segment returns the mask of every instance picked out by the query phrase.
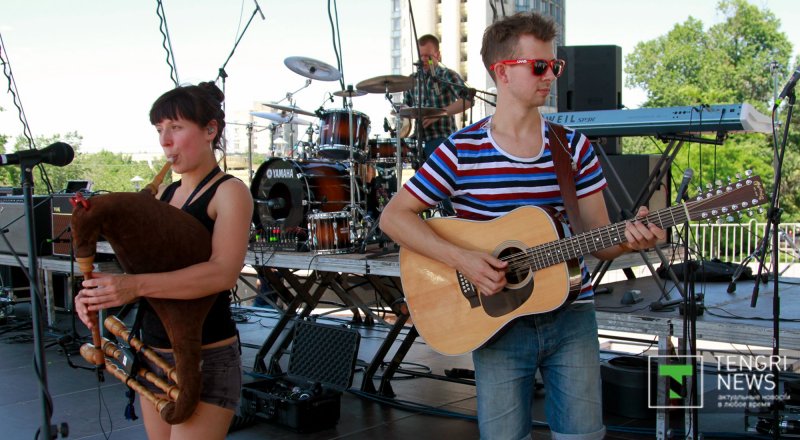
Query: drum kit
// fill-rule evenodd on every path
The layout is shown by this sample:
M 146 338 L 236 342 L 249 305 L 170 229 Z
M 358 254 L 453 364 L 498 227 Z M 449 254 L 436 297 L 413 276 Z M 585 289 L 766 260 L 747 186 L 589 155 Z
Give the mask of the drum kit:
M 308 141 L 297 141 L 288 157 L 272 157 L 260 165 L 251 182 L 251 192 L 255 202 L 254 218 L 257 234 L 256 243 L 275 250 L 297 250 L 325 254 L 351 253 L 364 248 L 368 242 L 385 242 L 377 228 L 379 215 L 386 203 L 397 190 L 403 166 L 417 160 L 418 150 L 415 140 L 398 137 L 386 139 L 369 139 L 370 117 L 353 109 L 353 98 L 372 93 L 383 93 L 392 105 L 396 127 L 401 127 L 404 118 L 445 116 L 442 109 L 402 109 L 393 103 L 389 94 L 408 90 L 414 85 L 410 76 L 386 75 L 368 79 L 330 95 L 343 98 L 344 108 L 310 111 L 297 108 L 292 99 L 294 93 L 287 93 L 288 105 L 267 103 L 263 104 L 278 112 L 251 112 L 253 116 L 269 120 L 276 124 L 308 125 Z M 305 89 L 312 80 L 337 81 L 342 77 L 338 69 L 323 62 L 305 57 L 288 57 L 283 63 L 292 71 L 307 78 Z

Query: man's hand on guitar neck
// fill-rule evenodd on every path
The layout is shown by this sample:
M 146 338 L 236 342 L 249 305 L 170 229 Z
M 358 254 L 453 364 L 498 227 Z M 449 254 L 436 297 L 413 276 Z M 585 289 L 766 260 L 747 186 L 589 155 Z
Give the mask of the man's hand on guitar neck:
M 651 248 L 655 246 L 659 240 L 663 240 L 666 236 L 666 232 L 653 223 L 644 223 L 640 220 L 634 221 L 627 221 L 625 230 L 626 242 L 621 245 L 623 249 L 634 252 Z M 644 218 L 650 213 L 646 206 L 642 206 L 638 209 L 637 218 Z

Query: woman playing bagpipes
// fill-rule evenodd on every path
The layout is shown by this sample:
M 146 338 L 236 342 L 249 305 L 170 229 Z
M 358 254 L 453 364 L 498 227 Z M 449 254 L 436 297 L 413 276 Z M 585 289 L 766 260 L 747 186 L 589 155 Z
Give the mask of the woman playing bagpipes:
M 154 405 L 142 399 L 141 408 L 149 439 L 221 439 L 225 437 L 239 400 L 241 384 L 241 364 L 237 331 L 230 310 L 230 289 L 235 285 L 246 254 L 253 203 L 249 190 L 243 182 L 224 173 L 218 168 L 215 150 L 221 148 L 220 141 L 225 122 L 221 104 L 225 96 L 214 83 L 207 82 L 197 85 L 181 86 L 167 92 L 157 99 L 150 110 L 150 121 L 155 126 L 165 156 L 181 179 L 160 191 L 157 198 L 190 214 L 202 223 L 211 233 L 211 256 L 207 261 L 169 272 L 116 275 L 100 274 L 85 280 L 75 302 L 80 319 L 90 328 L 97 325 L 90 316 L 100 310 L 135 302 L 141 298 L 160 298 L 187 300 L 216 296 L 206 319 L 192 324 L 202 327 L 202 384 L 199 403 L 194 413 L 182 423 L 171 425 L 162 420 Z M 142 341 L 172 364 L 171 344 L 164 327 L 172 324 L 160 320 L 151 308 L 141 306 L 146 302 L 140 300 Z M 139 380 L 155 393 L 164 394 L 152 384 Z M 145 367 L 157 373 L 162 370 L 147 361 Z

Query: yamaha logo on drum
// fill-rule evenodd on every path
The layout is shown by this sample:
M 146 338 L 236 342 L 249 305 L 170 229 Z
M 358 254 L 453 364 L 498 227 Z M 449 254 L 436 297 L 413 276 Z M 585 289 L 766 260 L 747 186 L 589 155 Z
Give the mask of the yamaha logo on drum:
M 295 176 L 293 170 L 289 168 L 281 168 L 279 169 L 267 169 L 266 174 L 268 179 L 277 178 L 293 179 Z

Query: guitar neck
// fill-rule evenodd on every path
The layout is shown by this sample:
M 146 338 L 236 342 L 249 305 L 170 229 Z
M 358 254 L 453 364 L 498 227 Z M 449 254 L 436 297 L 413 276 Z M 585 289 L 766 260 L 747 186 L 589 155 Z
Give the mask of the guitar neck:
M 627 242 L 625 231 L 626 222 L 623 221 L 559 240 L 532 247 L 526 250 L 532 269 L 538 270 L 607 248 Z M 689 219 L 686 205 L 682 204 L 652 212 L 645 217 L 636 219 L 645 224 L 654 224 L 663 229 L 685 222 Z

